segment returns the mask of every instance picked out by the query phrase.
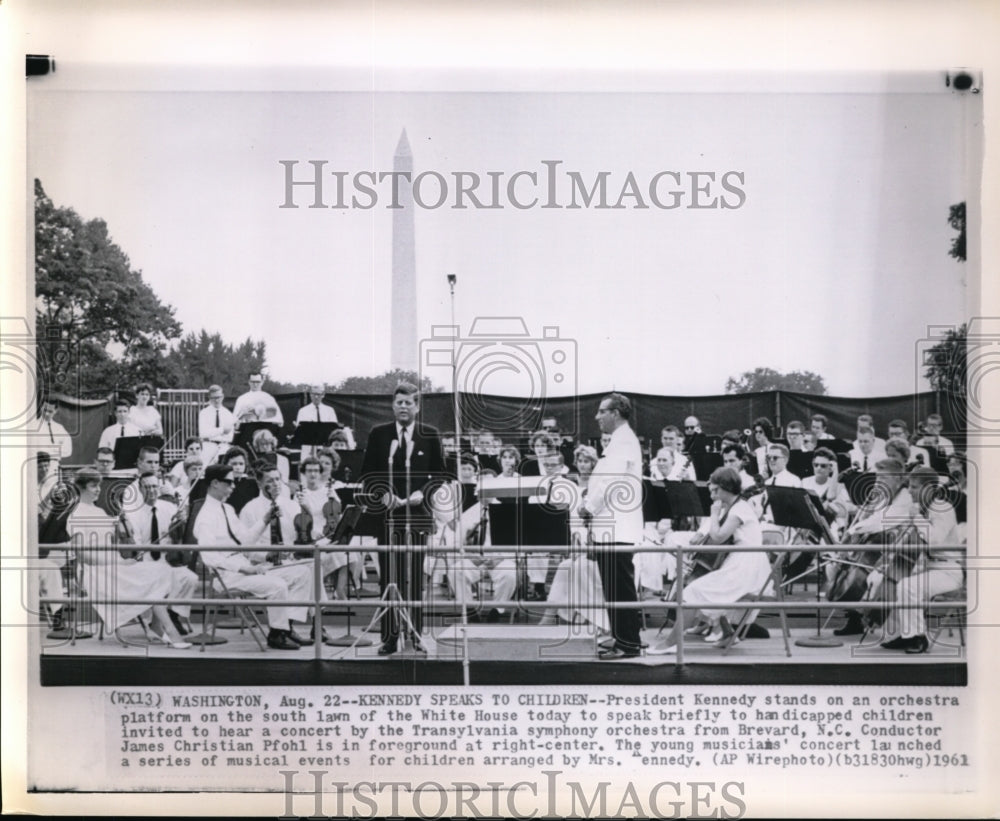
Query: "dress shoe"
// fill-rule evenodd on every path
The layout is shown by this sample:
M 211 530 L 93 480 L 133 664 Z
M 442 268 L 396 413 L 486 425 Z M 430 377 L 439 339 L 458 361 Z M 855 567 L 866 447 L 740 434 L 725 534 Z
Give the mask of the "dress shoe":
M 865 628 L 859 616 L 851 614 L 844 626 L 833 631 L 834 635 L 838 636 L 861 635 L 865 633 Z
M 294 631 L 290 630 L 286 632 L 290 640 L 301 646 L 313 646 L 316 640 L 312 637 L 308 638 L 297 635 Z
M 891 650 L 904 649 L 908 644 L 908 640 L 903 638 L 900 636 L 888 641 L 881 643 L 882 648 Z
M 671 644 L 669 645 L 656 645 L 652 646 L 647 650 L 647 654 L 654 656 L 667 655 L 675 655 L 677 652 L 677 644 Z
M 929 642 L 926 636 L 922 634 L 910 638 L 904 652 L 908 654 L 921 654 L 927 652 L 929 648 Z
M 269 648 L 280 650 L 296 650 L 300 649 L 300 645 L 291 639 L 288 631 L 273 629 L 268 633 L 267 644 Z
M 642 652 L 639 648 L 631 649 L 626 649 L 616 644 L 609 649 L 603 649 L 598 652 L 598 659 L 603 660 L 613 660 L 627 658 L 634 658 L 642 656 Z
M 598 643 L 598 648 L 604 650 L 611 649 L 615 647 L 615 642 L 613 637 L 606 637 L 608 638 L 601 639 Z
M 388 656 L 396 653 L 398 649 L 398 641 L 395 639 L 382 643 L 377 652 L 379 656 Z
M 180 641 L 175 642 L 168 642 L 167 646 L 173 649 L 184 650 L 189 649 L 193 646 L 190 642 Z

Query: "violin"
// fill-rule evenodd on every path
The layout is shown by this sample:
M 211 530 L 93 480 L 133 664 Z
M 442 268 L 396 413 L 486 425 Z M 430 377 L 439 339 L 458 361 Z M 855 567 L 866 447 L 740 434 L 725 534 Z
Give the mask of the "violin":
M 280 517 L 281 515 L 277 500 L 277 496 L 271 496 L 265 487 L 265 492 L 271 500 L 271 506 L 270 510 L 271 518 L 269 523 L 270 533 L 270 543 L 273 545 L 283 545 L 283 540 Z M 266 560 L 277 566 L 282 564 L 284 551 L 271 551 L 266 554 Z
M 133 531 L 124 511 L 119 514 L 115 529 L 116 543 L 119 545 L 133 545 L 136 543 Z M 123 559 L 137 559 L 139 555 L 138 551 L 131 551 L 120 549 L 119 553 Z
M 342 507 L 340 500 L 334 488 L 334 480 L 332 476 L 328 480 L 327 486 L 328 498 L 324 504 L 322 512 L 325 520 L 324 529 L 324 538 L 332 539 L 341 515 Z

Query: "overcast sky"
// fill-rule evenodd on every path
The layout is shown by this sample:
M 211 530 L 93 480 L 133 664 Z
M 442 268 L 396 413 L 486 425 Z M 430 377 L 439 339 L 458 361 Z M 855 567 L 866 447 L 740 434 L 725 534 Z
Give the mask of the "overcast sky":
M 679 209 L 517 209 L 453 210 L 454 191 L 441 209 L 415 209 L 418 331 L 451 322 L 446 274 L 457 274 L 457 320 L 466 334 L 474 316 L 522 316 L 533 338 L 557 325 L 568 364 L 547 367 L 543 388 L 528 374 L 481 368 L 479 389 L 499 393 L 621 390 L 674 395 L 722 394 L 727 377 L 759 366 L 820 373 L 835 396 L 879 396 L 927 388 L 915 364 L 915 349 L 930 325 L 957 325 L 974 312 L 975 274 L 949 256 L 948 205 L 973 196 L 968 174 L 976 159 L 977 98 L 948 91 L 937 77 L 820 84 L 822 93 L 726 93 L 726 81 L 693 93 L 670 92 L 577 93 L 83 91 L 64 67 L 29 90 L 29 166 L 55 203 L 107 221 L 111 234 L 163 301 L 175 306 L 185 332 L 207 328 L 236 343 L 248 336 L 267 340 L 269 372 L 280 381 L 335 381 L 388 369 L 392 216 L 385 182 L 376 209 L 308 209 L 312 195 L 297 189 L 298 209 L 284 209 L 284 160 L 298 160 L 298 178 L 311 175 L 307 160 L 325 160 L 328 172 L 389 171 L 402 129 L 406 128 L 416 171 L 473 172 L 484 178 L 479 197 L 489 198 L 487 171 L 545 173 L 542 160 L 558 160 L 563 205 L 569 201 L 567 171 L 577 171 L 588 184 L 604 170 L 612 203 L 632 171 L 644 196 L 657 172 L 741 172 L 745 201 L 739 208 L 691 209 L 690 181 Z M 708 196 L 738 200 L 715 183 Z M 327 203 L 334 201 L 334 177 L 327 173 Z M 559 344 L 546 342 L 537 349 L 547 357 Z M 433 381 L 444 385 L 449 374 L 436 370 Z

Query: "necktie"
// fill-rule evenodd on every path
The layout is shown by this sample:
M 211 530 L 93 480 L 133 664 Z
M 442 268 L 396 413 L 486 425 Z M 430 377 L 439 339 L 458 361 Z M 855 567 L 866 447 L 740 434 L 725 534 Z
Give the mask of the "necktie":
M 155 503 L 150 506 L 151 517 L 150 528 L 150 542 L 154 544 L 158 543 L 160 536 L 158 521 L 156 513 Z M 157 561 L 160 557 L 160 551 L 150 551 L 150 558 Z
M 270 543 L 273 545 L 282 545 L 283 543 L 280 519 L 277 517 L 273 517 L 270 523 Z
M 868 470 L 868 459 L 867 454 L 864 458 L 863 467 L 863 471 L 867 472 Z
M 215 427 L 218 428 L 220 427 L 220 412 L 217 408 L 215 414 Z
M 52 428 L 51 422 L 47 422 L 48 430 L 50 438 L 50 443 L 55 444 L 54 435 Z
M 405 468 L 407 449 L 407 442 L 406 429 L 402 428 L 400 432 L 399 445 L 395 459 L 397 469 L 401 469 Z
M 232 531 L 226 510 L 225 505 L 223 505 L 222 508 L 224 517 L 226 524 L 227 532 L 229 536 L 238 547 L 241 543 Z
M 121 427 L 120 433 L 120 437 L 124 437 L 125 435 L 125 428 L 123 424 Z

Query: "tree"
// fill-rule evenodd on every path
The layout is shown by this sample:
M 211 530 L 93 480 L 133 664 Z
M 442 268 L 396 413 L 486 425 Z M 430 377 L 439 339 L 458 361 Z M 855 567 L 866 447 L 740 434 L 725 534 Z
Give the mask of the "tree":
M 737 378 L 728 378 L 725 388 L 726 394 L 739 394 L 777 390 L 820 395 L 825 395 L 827 390 L 824 380 L 821 376 L 810 371 L 794 371 L 784 374 L 770 368 L 759 367 L 754 370 L 744 372 Z
M 36 333 L 40 345 L 55 334 L 73 342 L 77 360 L 70 365 L 79 370 L 81 393 L 117 385 L 130 386 L 145 379 L 160 384 L 172 378 L 159 370 L 169 342 L 180 336 L 181 326 L 174 316 L 174 308 L 161 302 L 153 290 L 143 281 L 141 271 L 132 270 L 128 256 L 111 240 L 106 223 L 99 219 L 84 221 L 72 209 L 55 207 L 37 178 L 34 182 L 35 213 Z
M 239 395 L 247 390 L 248 374 L 263 371 L 266 365 L 266 343 L 248 338 L 237 345 L 226 343 L 218 332 L 210 334 L 204 329 L 197 334 L 193 332 L 186 334 L 166 358 L 166 366 L 171 374 L 181 374 L 181 382 L 171 386 L 181 387 L 206 388 L 212 384 L 219 384 L 229 396 Z
M 943 340 L 924 352 L 925 375 L 934 390 L 947 393 L 950 399 L 960 407 L 964 406 L 966 393 L 967 324 L 963 324 L 957 329 L 945 332 Z
M 950 206 L 948 221 L 951 227 L 958 232 L 957 237 L 953 238 L 949 254 L 958 260 L 964 262 L 966 259 L 966 204 L 963 200 L 963 202 Z
M 396 368 L 374 377 L 348 377 L 334 388 L 337 393 L 360 394 L 391 394 L 400 382 L 408 382 L 419 387 L 422 393 L 441 392 L 442 388 L 433 386 L 431 380 L 427 377 L 422 378 L 415 372 Z

